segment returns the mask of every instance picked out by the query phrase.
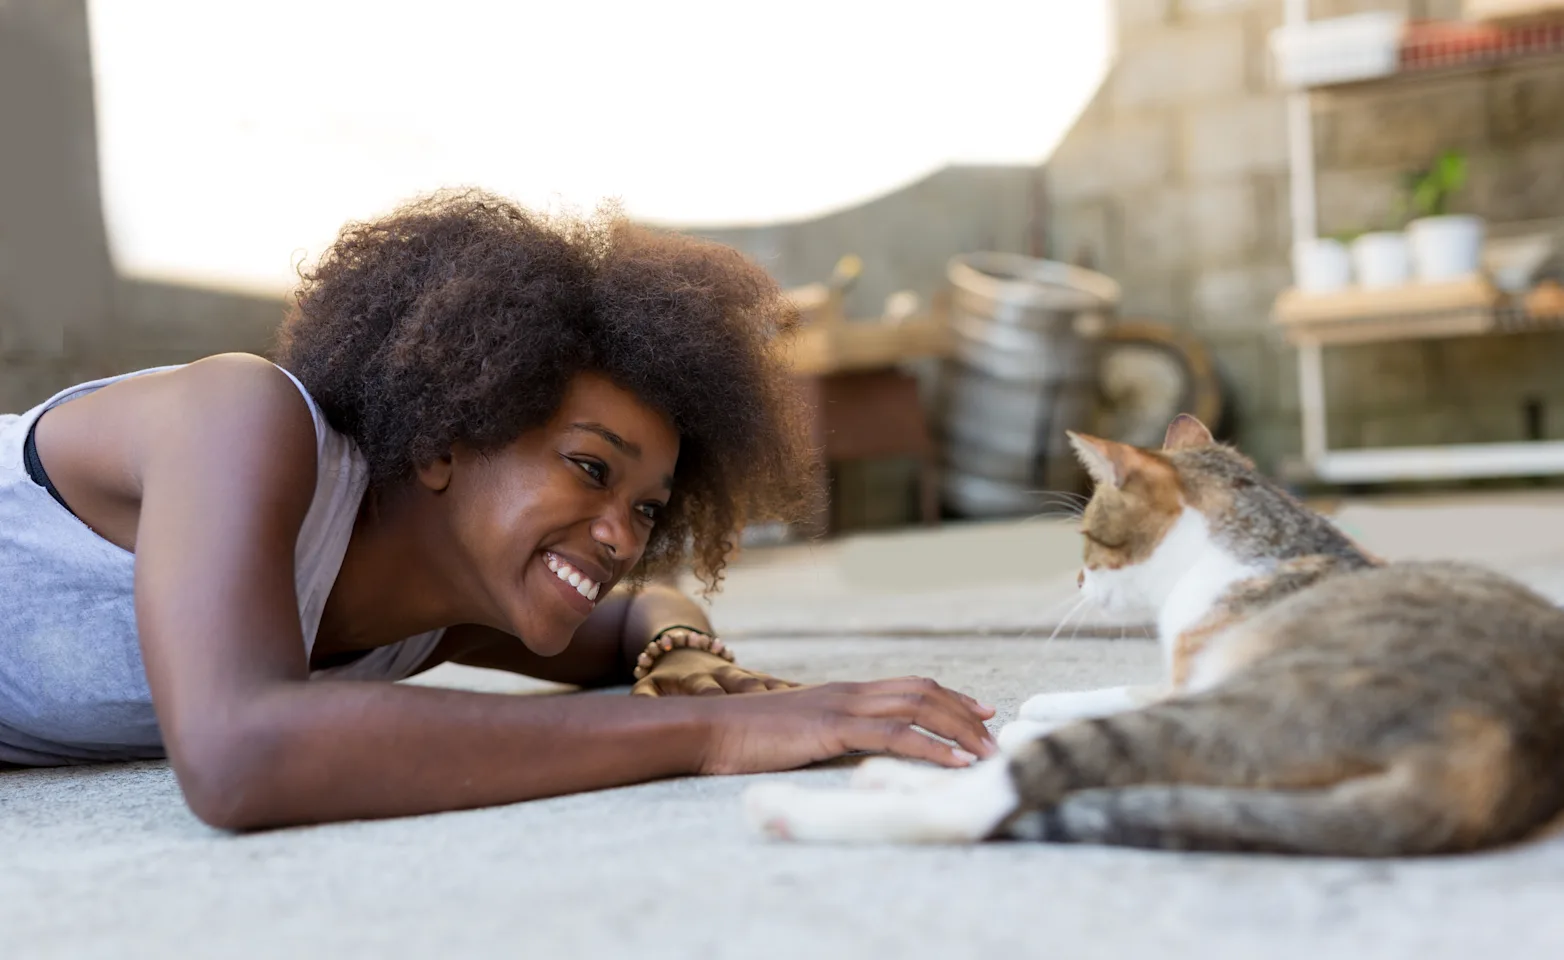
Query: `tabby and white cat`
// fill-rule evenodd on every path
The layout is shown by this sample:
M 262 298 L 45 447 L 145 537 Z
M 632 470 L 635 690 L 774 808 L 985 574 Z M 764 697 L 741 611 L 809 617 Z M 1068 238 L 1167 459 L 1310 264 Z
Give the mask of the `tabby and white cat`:
M 969 842 L 1003 837 L 1175 849 L 1240 850 L 1366 857 L 1463 851 L 1517 840 L 1564 810 L 1564 612 L 1517 582 L 1475 566 L 1442 562 L 1383 564 L 1272 483 L 1192 417 L 1179 417 L 1156 452 L 1085 436 L 1070 437 L 1097 486 L 1082 519 L 1085 595 L 1111 608 L 1154 613 L 1167 667 L 1166 686 L 1034 696 L 1001 735 L 1002 754 L 958 772 L 878 758 L 860 765 L 849 790 L 820 790 L 773 782 L 750 789 L 744 801 L 752 823 L 773 838 L 841 842 Z

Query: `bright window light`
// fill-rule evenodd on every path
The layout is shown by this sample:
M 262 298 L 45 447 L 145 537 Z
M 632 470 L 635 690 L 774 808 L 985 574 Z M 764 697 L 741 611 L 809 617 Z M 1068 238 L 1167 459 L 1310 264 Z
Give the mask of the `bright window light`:
M 343 2 L 339 0 L 92 0 L 90 14 L 102 185 L 111 246 L 121 273 L 138 277 L 277 292 L 293 285 L 296 264 L 318 255 L 344 221 L 381 213 L 409 196 L 444 186 L 476 184 L 535 206 L 588 208 L 615 197 L 637 218 L 670 225 L 720 226 L 797 220 L 860 204 L 953 163 L 1036 163 L 1046 158 L 1099 84 L 1110 57 L 1107 0 L 969 0 L 942 3 L 797 0 L 786 4 L 668 0 L 629 2 Z

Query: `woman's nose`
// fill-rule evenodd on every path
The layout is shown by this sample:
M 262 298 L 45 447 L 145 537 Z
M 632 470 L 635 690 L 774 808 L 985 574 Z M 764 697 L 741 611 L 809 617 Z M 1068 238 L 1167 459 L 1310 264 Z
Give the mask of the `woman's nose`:
M 612 557 L 618 559 L 631 555 L 635 548 L 635 535 L 627 510 L 615 505 L 607 510 L 594 521 L 591 528 L 593 539 L 603 546 Z

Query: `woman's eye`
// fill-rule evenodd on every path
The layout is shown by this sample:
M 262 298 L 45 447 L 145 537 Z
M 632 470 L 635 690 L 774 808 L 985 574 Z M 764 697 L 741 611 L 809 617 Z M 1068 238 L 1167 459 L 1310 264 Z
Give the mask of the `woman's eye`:
M 606 467 L 602 464 L 594 461 L 584 460 L 576 460 L 575 463 L 588 475 L 592 478 L 594 482 L 601 484 L 606 481 L 607 473 Z
M 664 505 L 657 503 L 647 503 L 641 505 L 638 509 L 648 520 L 655 523 L 659 517 Z

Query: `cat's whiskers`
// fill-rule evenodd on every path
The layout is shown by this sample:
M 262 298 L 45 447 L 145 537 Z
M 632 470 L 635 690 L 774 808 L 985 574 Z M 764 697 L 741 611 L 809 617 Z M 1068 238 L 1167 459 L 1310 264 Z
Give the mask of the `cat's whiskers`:
M 1044 643 L 1051 644 L 1052 642 L 1075 615 L 1086 603 L 1088 599 L 1084 596 L 1080 596 L 1061 620 L 1053 632 Z
M 1026 627 L 1019 633 L 1008 639 L 1021 640 L 1030 636 L 1039 625 L 1045 625 L 1050 616 L 1072 602 L 1072 595 L 1066 595 L 1037 615 L 1037 622 Z M 1074 600 L 1075 605 L 1079 605 L 1083 598 L 1076 596 Z M 1066 611 L 1065 618 L 1059 622 L 1065 622 L 1072 611 Z

